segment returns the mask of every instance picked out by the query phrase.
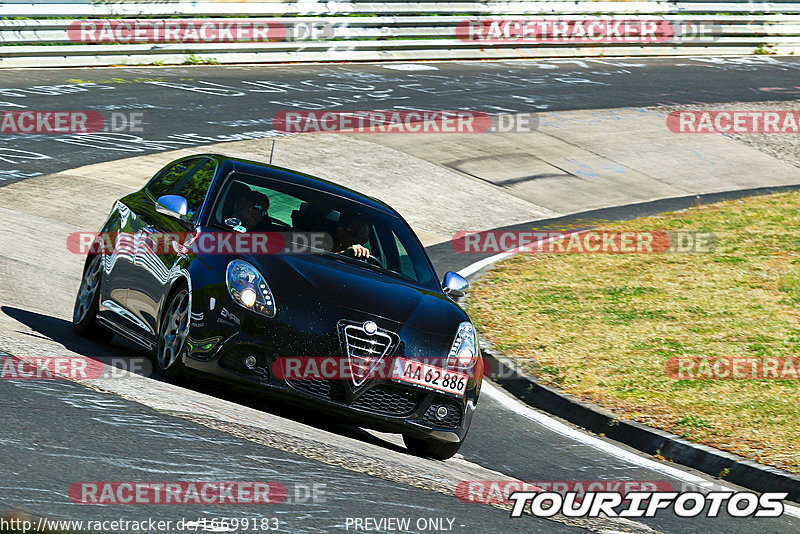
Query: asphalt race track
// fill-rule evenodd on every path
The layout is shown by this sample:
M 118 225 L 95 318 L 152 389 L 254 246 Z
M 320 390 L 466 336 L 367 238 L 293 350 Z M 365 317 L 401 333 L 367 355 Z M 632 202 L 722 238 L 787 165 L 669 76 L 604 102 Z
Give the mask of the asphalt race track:
M 270 124 L 275 113 L 282 110 L 467 109 L 492 114 L 717 102 L 797 99 L 800 58 L 747 57 L 646 60 L 585 60 L 417 63 L 419 70 L 398 70 L 393 64 L 338 65 L 292 65 L 261 67 L 191 67 L 3 70 L 1 75 L 0 110 L 93 110 L 103 114 L 141 112 L 143 133 L 128 133 L 120 120 L 120 132 L 99 133 L 82 140 L 79 136 L 18 135 L 0 139 L 0 184 L 38 172 L 49 173 L 93 163 L 148 153 L 231 140 L 274 135 Z
M 398 438 L 341 425 L 245 391 L 190 379 L 178 387 L 140 378 L 116 392 L 66 381 L 0 381 L 0 446 L 0 513 L 19 512 L 60 519 L 147 519 L 195 521 L 200 518 L 277 518 L 282 532 L 353 531 L 352 518 L 411 518 L 410 532 L 552 532 L 777 533 L 800 532 L 800 508 L 790 508 L 778 519 L 682 518 L 666 513 L 647 520 L 509 518 L 507 509 L 458 501 L 452 489 L 463 480 L 583 481 L 652 481 L 671 485 L 678 492 L 713 480 L 692 470 L 652 458 L 534 411 L 486 383 L 468 438 L 457 457 L 442 463 L 409 456 Z M 0 134 L 0 186 L 85 165 L 220 142 L 273 137 L 272 116 L 280 110 L 467 109 L 495 114 L 739 101 L 797 100 L 800 93 L 800 59 L 756 57 L 641 60 L 593 60 L 419 63 L 403 69 L 391 64 L 5 70 L 0 72 L 0 110 L 87 110 L 142 113 L 142 132 L 108 132 L 86 135 Z M 283 483 L 290 492 L 286 502 L 267 506 L 97 506 L 72 504 L 68 488 L 79 481 L 110 481 L 271 480 Z M 19 343 L 54 342 L 62 351 L 101 359 L 126 358 L 142 360 L 142 352 L 118 338 L 108 347 L 75 338 L 61 308 L 47 314 L 2 302 L 1 312 L 20 324 Z M 452 255 L 444 242 L 429 249 L 439 272 L 466 268 L 468 260 Z M 679 205 L 668 203 L 616 208 L 604 214 L 605 218 L 626 218 Z M 52 306 L 70 306 L 74 294 L 53 295 Z M 19 280 L 19 286 L 48 284 L 44 279 Z M 40 213 L 31 210 L 32 225 Z M 29 259 L 48 264 L 46 257 Z

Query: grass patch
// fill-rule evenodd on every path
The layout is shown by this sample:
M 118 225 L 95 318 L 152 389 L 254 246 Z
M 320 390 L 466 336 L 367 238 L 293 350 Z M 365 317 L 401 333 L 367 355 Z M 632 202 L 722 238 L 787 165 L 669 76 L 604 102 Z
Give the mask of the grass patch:
M 194 54 L 192 54 L 183 61 L 182 65 L 218 65 L 221 63 L 215 58 L 203 58 Z
M 800 380 L 674 380 L 666 374 L 666 361 L 676 357 L 770 357 L 797 358 L 800 351 L 800 214 L 800 191 L 709 205 L 603 227 L 613 230 L 693 230 L 714 232 L 719 242 L 711 253 L 661 254 L 522 254 L 502 262 L 476 283 L 466 305 L 478 328 L 508 355 L 519 357 L 528 372 L 543 382 L 615 411 L 620 417 L 636 420 L 757 461 L 800 473 Z

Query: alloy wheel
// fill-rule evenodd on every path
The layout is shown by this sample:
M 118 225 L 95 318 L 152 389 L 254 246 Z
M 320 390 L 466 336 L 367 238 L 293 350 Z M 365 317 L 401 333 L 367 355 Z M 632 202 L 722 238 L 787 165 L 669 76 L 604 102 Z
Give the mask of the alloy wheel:
M 163 370 L 169 369 L 173 366 L 180 356 L 185 344 L 188 333 L 189 303 L 188 292 L 184 290 L 176 294 L 171 301 L 163 322 L 162 334 L 163 338 L 158 356 L 158 361 L 159 367 Z

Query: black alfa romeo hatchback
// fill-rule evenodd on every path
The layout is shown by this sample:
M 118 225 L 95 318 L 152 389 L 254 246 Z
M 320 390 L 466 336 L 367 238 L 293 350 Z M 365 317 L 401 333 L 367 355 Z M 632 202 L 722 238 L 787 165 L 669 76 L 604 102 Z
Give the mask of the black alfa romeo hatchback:
M 454 456 L 465 439 L 480 391 L 483 369 L 476 332 L 465 312 L 456 303 L 469 285 L 460 275 L 448 271 L 441 284 L 421 243 L 401 216 L 386 204 L 336 184 L 298 172 L 254 162 L 210 154 L 177 159 L 158 172 L 143 189 L 118 200 L 87 256 L 72 319 L 77 334 L 106 340 L 116 333 L 152 351 L 157 374 L 168 380 L 189 369 L 285 396 L 358 425 L 402 434 L 408 449 L 417 454 L 443 459 Z

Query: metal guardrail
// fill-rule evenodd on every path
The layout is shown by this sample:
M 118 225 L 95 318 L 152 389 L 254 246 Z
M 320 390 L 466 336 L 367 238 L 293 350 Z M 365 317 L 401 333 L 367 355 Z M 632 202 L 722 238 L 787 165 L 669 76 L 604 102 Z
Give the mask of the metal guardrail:
M 0 67 L 181 64 L 192 54 L 210 62 L 231 63 L 398 60 L 687 55 L 741 55 L 755 53 L 800 53 L 800 2 L 627 2 L 585 1 L 563 2 L 516 0 L 506 1 L 320 2 L 277 0 L 257 2 L 240 1 L 220 2 L 186 1 L 155 3 L 128 1 L 99 3 L 91 0 L 63 0 L 32 3 L 0 1 Z M 651 42 L 601 41 L 518 38 L 471 40 L 458 28 L 471 21 L 475 25 L 534 19 L 556 21 L 654 21 L 672 28 L 670 34 Z M 282 30 L 276 39 L 236 39 L 232 42 L 149 41 L 140 39 L 127 42 L 87 42 L 76 36 L 81 22 L 133 24 L 178 23 L 177 17 L 192 24 L 265 21 Z

